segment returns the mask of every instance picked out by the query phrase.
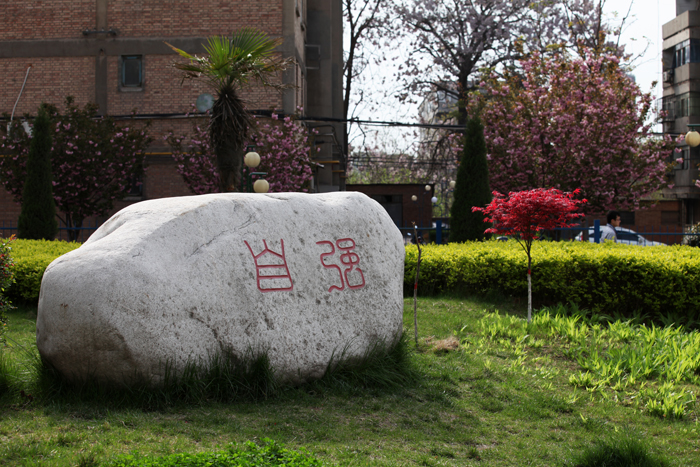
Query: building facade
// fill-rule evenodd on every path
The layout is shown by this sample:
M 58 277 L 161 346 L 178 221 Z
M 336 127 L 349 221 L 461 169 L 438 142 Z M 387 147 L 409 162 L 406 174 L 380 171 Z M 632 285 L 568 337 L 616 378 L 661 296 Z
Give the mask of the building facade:
M 663 121 L 663 132 L 675 137 L 688 131 L 696 125 L 700 128 L 700 4 L 695 0 L 676 0 L 676 18 L 662 26 L 663 48 L 663 94 L 661 108 L 664 112 Z M 661 198 L 667 202 L 675 202 L 679 209 L 678 221 L 684 226 L 700 222 L 700 190 L 694 184 L 699 175 L 697 166 L 700 161 L 700 148 L 691 148 L 686 145 L 681 145 L 683 162 L 675 166 L 671 181 L 673 188 L 664 188 Z M 674 154 L 673 158 L 677 158 L 679 154 Z
M 126 119 L 135 113 L 137 119 L 150 119 L 154 141 L 147 157 L 149 167 L 144 177 L 141 193 L 121 203 L 118 207 L 145 199 L 191 194 L 178 174 L 163 137 L 169 131 L 187 134 L 195 117 L 194 105 L 200 95 L 211 91 L 203 80 L 182 81 L 181 74 L 170 65 L 177 57 L 166 43 L 194 54 L 202 54 L 208 36 L 229 34 L 244 27 L 254 27 L 274 38 L 284 38 L 277 52 L 296 61 L 279 78 L 291 87 L 282 92 L 260 88 L 244 89 L 241 95 L 250 110 L 295 114 L 300 107 L 309 127 L 317 127 L 319 135 L 313 143 L 322 151 L 313 153 L 317 158 L 314 191 L 331 191 L 344 189 L 345 149 L 343 124 L 324 120 L 342 117 L 342 5 L 340 0 L 194 0 L 190 1 L 134 0 L 17 0 L 4 5 L 0 19 L 0 66 L 5 84 L 0 90 L 0 112 L 19 118 L 25 114 L 35 115 L 39 105 L 44 101 L 62 108 L 66 97 L 73 96 L 77 105 L 95 102 L 101 114 Z M 10 223 L 16 220 L 20 207 L 0 187 L 0 222 Z

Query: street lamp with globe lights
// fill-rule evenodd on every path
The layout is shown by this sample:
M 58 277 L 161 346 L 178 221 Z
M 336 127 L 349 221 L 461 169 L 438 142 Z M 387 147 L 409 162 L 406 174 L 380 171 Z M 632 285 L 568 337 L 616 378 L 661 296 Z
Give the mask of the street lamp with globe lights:
M 442 229 L 443 231 L 443 222 L 449 218 L 449 194 L 454 191 L 456 183 L 454 180 L 446 181 L 448 180 L 439 180 L 440 192 L 444 203 L 439 203 L 438 197 L 433 196 L 431 200 L 433 206 L 438 207 L 440 216 L 435 219 L 435 224 L 436 244 L 442 244 L 443 240 Z M 439 204 L 443 206 L 440 208 Z
M 419 228 L 423 228 L 423 204 L 422 200 L 425 193 L 429 193 L 432 189 L 431 185 L 427 184 L 423 187 L 425 191 L 420 191 L 420 198 L 418 195 L 412 195 L 410 199 L 418 204 L 419 224 Z M 418 203 L 419 199 L 419 197 L 422 202 Z M 431 212 L 431 221 L 432 219 L 432 210 Z
M 691 129 L 685 136 L 685 141 L 688 146 L 693 147 L 697 147 L 700 143 L 700 134 L 692 128 L 700 125 L 700 124 L 687 124 Z
M 438 183 L 440 183 L 441 191 L 443 199 L 442 218 L 449 218 L 449 193 L 453 192 L 456 185 L 456 181 L 452 180 L 449 181 L 443 180 Z
M 267 193 L 269 190 L 269 184 L 265 179 L 261 178 L 252 183 L 252 176 L 256 175 L 263 176 L 267 175 L 267 172 L 253 172 L 252 170 L 258 167 L 261 161 L 261 159 L 258 153 L 254 151 L 248 151 L 244 157 L 244 164 L 247 171 L 247 175 L 245 178 L 245 182 L 246 192 L 251 192 L 251 188 L 256 193 Z
M 420 203 L 419 205 L 418 203 L 419 211 L 419 227 L 422 227 L 423 220 L 422 213 L 422 203 Z M 432 187 L 427 184 L 423 187 L 426 193 L 431 191 Z M 413 195 L 412 194 L 411 199 L 413 202 L 417 202 L 419 198 L 417 195 Z M 422 191 L 421 194 L 421 198 L 422 200 L 423 193 Z

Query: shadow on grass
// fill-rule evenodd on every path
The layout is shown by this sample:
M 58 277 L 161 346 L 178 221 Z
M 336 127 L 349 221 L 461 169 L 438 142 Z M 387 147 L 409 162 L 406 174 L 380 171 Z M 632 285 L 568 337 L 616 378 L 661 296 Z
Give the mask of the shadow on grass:
M 591 446 L 587 447 L 575 455 L 566 465 L 574 467 L 631 467 L 666 467 L 670 465 L 662 455 L 651 451 L 648 440 L 641 440 L 628 432 L 624 432 L 599 439 Z
M 68 380 L 48 362 L 44 361 L 36 354 L 31 356 L 32 378 L 22 380 L 12 376 L 18 371 L 13 362 L 0 353 L 0 398 L 10 399 L 17 405 L 28 405 L 27 395 L 41 404 L 96 404 L 113 409 L 130 407 L 148 411 L 161 410 L 171 406 L 203 404 L 209 402 L 243 402 L 260 401 L 287 395 L 293 397 L 298 389 L 308 394 L 323 392 L 344 394 L 405 388 L 416 381 L 418 372 L 414 370 L 407 337 L 403 336 L 391 345 L 379 340 L 374 341 L 360 357 L 351 358 L 347 356 L 349 345 L 332 357 L 323 376 L 319 379 L 295 386 L 279 381 L 272 367 L 267 352 L 255 352 L 251 349 L 241 358 L 229 350 L 215 355 L 205 362 L 188 362 L 182 372 L 175 373 L 173 365 L 166 364 L 164 380 L 157 385 L 143 378 L 134 378 L 132 383 L 123 385 L 103 382 L 93 378 L 77 381 Z

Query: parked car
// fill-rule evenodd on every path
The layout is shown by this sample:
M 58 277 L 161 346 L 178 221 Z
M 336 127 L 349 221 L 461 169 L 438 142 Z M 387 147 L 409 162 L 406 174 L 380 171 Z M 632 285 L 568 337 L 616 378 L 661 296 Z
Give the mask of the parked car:
M 630 229 L 619 227 L 615 229 L 617 234 L 617 243 L 642 246 L 659 246 L 666 245 L 665 243 L 648 240 L 641 235 Z M 594 242 L 594 228 L 589 226 L 588 233 L 589 242 Z M 582 241 L 583 231 L 577 237 L 576 235 L 575 240 Z

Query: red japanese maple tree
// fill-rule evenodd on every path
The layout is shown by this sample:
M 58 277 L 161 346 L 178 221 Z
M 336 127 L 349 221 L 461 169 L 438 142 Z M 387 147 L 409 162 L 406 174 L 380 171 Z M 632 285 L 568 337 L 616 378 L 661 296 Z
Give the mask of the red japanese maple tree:
M 573 197 L 581 192 L 578 188 L 572 193 L 564 193 L 554 188 L 547 189 L 540 188 L 531 190 L 516 192 L 510 192 L 508 198 L 494 190 L 492 202 L 484 208 L 476 207 L 471 208 L 473 212 L 482 212 L 485 216 L 484 222 L 492 223 L 493 227 L 486 229 L 484 233 L 494 233 L 500 235 L 513 236 L 524 249 L 528 257 L 527 277 L 528 281 L 528 322 L 531 321 L 532 298 L 531 293 L 531 250 L 533 241 L 538 238 L 541 231 L 570 226 L 574 220 L 584 216 L 582 212 L 577 212 L 582 204 L 587 203 L 586 199 L 578 200 Z

